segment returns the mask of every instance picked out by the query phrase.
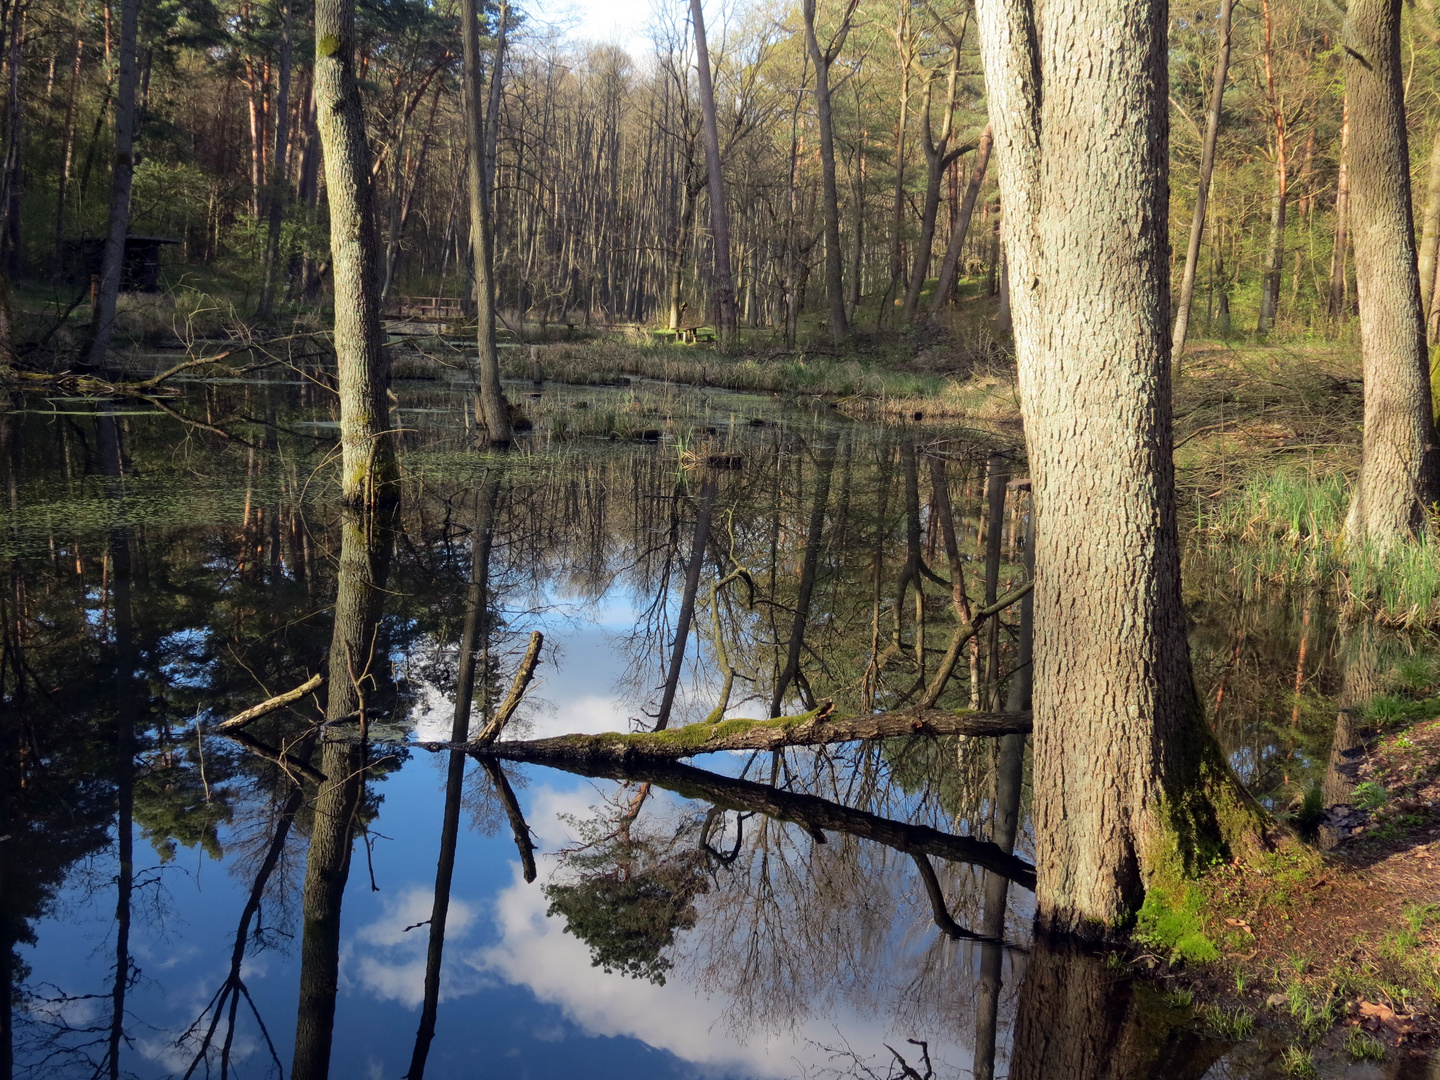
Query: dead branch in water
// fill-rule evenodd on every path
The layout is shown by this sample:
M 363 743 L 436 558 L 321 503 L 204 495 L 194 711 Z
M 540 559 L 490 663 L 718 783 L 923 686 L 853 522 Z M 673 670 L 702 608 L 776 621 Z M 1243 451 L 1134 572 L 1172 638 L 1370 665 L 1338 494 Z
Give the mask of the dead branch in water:
M 482 747 L 490 745 L 501 733 L 518 707 L 533 677 L 543 642 L 543 633 L 534 630 L 531 635 L 529 645 L 515 676 L 509 693 L 499 709 L 486 725 L 471 745 Z
M 285 693 L 274 696 L 263 702 L 239 713 L 216 726 L 211 732 L 215 734 L 226 734 L 242 728 L 262 717 L 293 703 L 319 687 L 323 682 L 323 676 L 316 674 L 300 686 Z

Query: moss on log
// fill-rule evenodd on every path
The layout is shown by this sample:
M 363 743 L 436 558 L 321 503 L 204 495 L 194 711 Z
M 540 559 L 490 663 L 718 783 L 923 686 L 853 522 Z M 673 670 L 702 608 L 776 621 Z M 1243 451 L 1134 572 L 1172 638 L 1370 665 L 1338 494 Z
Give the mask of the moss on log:
M 497 741 L 487 746 L 472 742 L 462 748 L 509 760 L 541 762 L 588 761 L 669 761 L 707 753 L 737 750 L 766 750 L 918 735 L 958 735 L 990 737 L 1031 731 L 1031 713 L 989 713 L 920 708 L 841 717 L 834 714 L 831 702 L 807 713 L 768 720 L 735 719 L 693 724 L 657 732 L 577 734 L 534 740 Z M 450 749 L 449 744 L 423 744 L 428 749 Z

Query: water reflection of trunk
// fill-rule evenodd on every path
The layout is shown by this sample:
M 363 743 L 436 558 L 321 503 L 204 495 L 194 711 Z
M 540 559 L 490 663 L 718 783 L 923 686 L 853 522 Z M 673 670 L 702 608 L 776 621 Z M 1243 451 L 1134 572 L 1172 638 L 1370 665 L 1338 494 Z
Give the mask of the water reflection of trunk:
M 112 1011 L 105 1062 L 112 1080 L 120 1077 L 120 1051 L 124 1036 L 124 1009 L 131 973 L 129 942 L 134 875 L 133 850 L 134 771 L 136 707 L 134 673 L 136 664 L 131 589 L 131 562 L 130 537 L 128 529 L 113 529 L 109 539 L 115 649 L 115 751 L 117 811 L 117 889 L 115 963 L 111 995 Z M 109 498 L 119 498 L 124 469 L 119 427 L 114 417 L 102 414 L 97 423 L 97 442 Z
M 977 992 L 976 1033 L 973 1073 L 974 1080 L 993 1080 L 1003 973 L 1004 949 L 994 942 L 1004 937 L 1009 881 L 999 874 L 987 873 L 981 934 L 992 941 L 982 944 Z M 1007 853 L 1013 852 L 1019 828 L 1026 735 L 1009 735 L 999 738 L 994 783 L 994 820 L 991 841 Z M 1031 709 L 1033 633 L 1033 599 L 1028 594 L 1021 602 L 1021 616 L 1016 664 L 1010 683 L 1006 705 L 1007 712 Z M 1034 512 L 1026 517 L 1025 538 L 1025 564 L 1028 575 L 1033 575 Z
M 319 770 L 326 776 L 316 795 L 304 886 L 300 986 L 292 1080 L 321 1080 L 328 1072 L 338 980 L 341 904 L 349 870 L 356 815 L 362 793 L 368 748 L 362 739 L 328 742 L 323 745 Z M 376 636 L 390 553 L 389 524 L 378 515 L 347 509 L 343 516 L 336 606 L 329 659 L 327 717 L 329 721 L 358 711 L 363 718 L 367 698 L 375 687 Z
M 449 754 L 440 847 L 430 921 L 422 1009 L 407 1080 L 421 1080 L 430 1048 L 435 1032 L 443 952 L 458 833 L 465 762 L 465 752 L 453 749 Z M 480 491 L 473 545 L 471 580 L 468 588 L 458 667 L 451 742 L 458 744 L 468 740 L 474 688 L 476 651 L 480 648 L 488 658 L 489 616 L 489 562 L 493 544 L 494 523 L 500 483 L 499 473 L 490 471 Z
M 786 692 L 792 681 L 796 683 L 807 708 L 814 708 L 813 696 L 800 668 L 800 660 L 816 576 L 835 457 L 835 446 L 820 447 L 815 480 L 814 502 L 808 528 L 794 614 L 790 634 L 785 665 L 776 682 L 771 704 L 770 717 L 779 717 Z
M 1188 1010 L 1168 1008 L 1144 992 L 1135 992 L 1107 968 L 1104 956 L 1041 933 L 1032 947 L 1019 997 L 1009 1076 L 1014 1080 L 1140 1080 L 1159 1076 L 1171 1080 L 1201 1080 L 1229 1044 L 1199 1037 Z
M 697 517 L 690 551 L 682 600 L 661 703 L 656 719 L 655 731 L 667 728 L 675 698 L 686 649 L 705 552 L 709 540 L 718 483 L 714 473 L 706 473 L 697 498 Z
M 1328 816 L 1318 827 L 1318 844 L 1325 849 L 1332 849 L 1350 833 L 1349 828 L 1331 823 L 1344 814 L 1332 814 L 1333 808 L 1350 806 L 1356 783 L 1353 767 L 1356 750 L 1362 746 L 1361 721 L 1363 706 L 1379 693 L 1382 686 L 1373 639 L 1368 633 L 1363 633 L 1345 649 L 1345 663 L 1335 727 L 1325 773 L 1321 785 L 1321 803 Z

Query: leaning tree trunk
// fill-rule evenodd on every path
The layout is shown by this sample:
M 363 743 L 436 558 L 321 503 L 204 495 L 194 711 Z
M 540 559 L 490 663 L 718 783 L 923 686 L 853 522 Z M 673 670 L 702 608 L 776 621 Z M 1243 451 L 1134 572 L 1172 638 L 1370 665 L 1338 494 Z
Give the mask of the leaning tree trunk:
M 377 280 L 377 244 L 370 177 L 371 162 L 358 83 L 354 68 L 355 30 L 355 0 L 317 0 L 314 16 L 316 43 L 314 79 L 318 127 L 323 154 L 329 207 L 334 296 L 334 347 L 337 355 L 342 453 L 342 498 L 351 505 L 392 502 L 398 497 L 396 461 L 387 418 L 388 361 L 384 353 Z
M 722 351 L 728 352 L 735 347 L 738 330 L 734 281 L 731 263 L 729 217 L 725 202 L 717 119 L 709 55 L 701 0 L 691 0 L 690 7 L 696 46 L 696 60 L 706 157 L 714 255 L 715 290 L 719 344 Z
M 1351 119 L 1351 205 L 1365 393 L 1362 463 L 1346 524 L 1346 539 L 1357 551 L 1362 545 L 1381 555 L 1426 527 L 1427 511 L 1440 495 L 1427 354 L 1415 251 L 1400 44 L 1401 0 L 1351 0 L 1344 28 L 1344 67 Z
M 479 16 L 477 0 L 462 0 L 461 10 L 464 63 L 462 93 L 465 122 L 470 228 L 476 297 L 479 399 L 489 442 L 500 447 L 509 443 L 512 436 L 508 408 L 502 390 L 496 339 L 495 293 L 493 274 L 493 246 L 486 183 L 484 128 L 481 111 L 478 22 Z M 491 78 L 499 79 L 498 69 Z
M 979 0 L 982 52 L 1012 272 L 1015 336 L 1036 520 L 1034 620 L 1034 816 L 1038 875 L 1037 914 L 1042 924 L 1095 937 L 1112 933 L 1135 911 L 1148 887 L 1163 887 L 1194 867 L 1202 851 L 1247 848 L 1258 839 L 1260 817 L 1207 732 L 1193 683 L 1180 585 L 1171 416 L 1166 4 L 1137 5 L 1121 0 L 1049 0 L 1041 39 L 1029 0 Z
M 1177 366 L 1185 345 L 1205 220 L 1231 47 L 1232 0 L 1222 0 L 1217 26 L 1219 45 L 1203 143 L 1196 199 L 1172 340 L 1173 359 Z
M 984 182 L 993 143 L 992 127 L 987 126 L 979 141 L 973 170 L 943 257 L 936 290 L 930 302 L 929 316 L 933 317 L 948 303 L 958 276 L 958 266 L 979 192 Z
M 98 291 L 94 305 L 86 352 L 91 366 L 103 367 L 107 356 L 121 286 L 134 166 L 133 149 L 136 121 L 138 0 L 124 0 L 121 11 L 115 120 L 115 149 L 109 218 Z
M 833 118 L 829 80 L 829 68 L 838 50 L 836 44 L 822 50 L 816 34 L 816 0 L 803 0 L 803 11 L 807 46 L 816 69 L 816 103 L 820 140 L 825 248 L 825 268 L 831 338 L 837 344 L 842 343 L 849 335 L 843 280 L 840 216 L 834 147 Z M 848 28 L 849 11 L 842 26 Z M 855 10 L 853 2 L 848 11 Z M 839 38 L 843 41 L 844 28 Z

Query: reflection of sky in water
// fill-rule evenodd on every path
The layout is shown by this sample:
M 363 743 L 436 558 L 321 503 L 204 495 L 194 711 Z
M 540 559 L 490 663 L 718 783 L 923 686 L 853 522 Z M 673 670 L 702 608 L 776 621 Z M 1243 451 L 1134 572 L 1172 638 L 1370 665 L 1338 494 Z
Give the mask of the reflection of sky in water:
M 464 813 L 448 922 L 438 1024 L 426 1075 L 536 1077 L 792 1076 L 831 1065 L 831 1047 L 846 1043 L 862 1056 L 888 1060 L 887 1041 L 903 1047 L 912 1030 L 892 1030 L 890 1017 L 833 1003 L 779 1031 L 730 1013 L 726 994 L 709 995 L 696 984 L 705 946 L 683 932 L 678 947 L 690 953 L 660 987 L 592 967 L 588 945 L 565 931 L 563 918 L 547 918 L 543 886 L 556 861 L 541 857 L 539 881 L 525 885 L 506 826 L 489 837 L 470 828 Z M 332 1077 L 401 1077 L 408 1067 L 423 990 L 429 919 L 444 797 L 443 758 L 422 752 L 371 790 L 382 799 L 368 845 L 357 839 L 344 904 Z M 151 846 L 137 838 L 137 887 L 132 949 L 141 974 L 128 1002 L 126 1067 L 142 1077 L 183 1073 L 192 1057 L 175 1040 L 201 1013 L 223 982 L 239 916 L 258 857 L 237 831 L 266 833 L 266 809 L 237 805 L 236 827 L 220 831 L 228 855 L 220 866 L 192 848 L 158 869 Z M 636 603 L 618 581 L 596 602 L 555 595 L 543 597 L 539 625 L 551 645 L 532 689 L 531 736 L 627 729 L 643 707 L 620 687 L 627 657 L 618 642 L 636 624 Z M 113 848 L 93 864 L 77 869 L 26 958 L 48 995 L 107 995 L 114 952 Z M 259 919 L 274 947 L 249 951 L 242 974 L 288 1075 L 298 997 L 299 891 L 304 872 L 304 844 L 293 837 L 282 870 L 287 911 L 267 902 Z M 536 768 L 518 795 L 542 853 L 555 851 L 574 837 L 568 816 L 583 817 L 615 786 Z M 243 1005 L 232 1056 L 244 1077 L 274 1072 L 265 1038 Z M 424 685 L 412 717 L 417 739 L 448 739 L 453 705 L 440 687 Z M 34 1009 L 73 1027 L 108 1024 L 108 1000 L 92 997 Z M 931 1053 L 953 1071 L 969 1062 L 967 1048 L 938 1045 L 931 1030 Z M 686 664 L 685 687 L 713 698 L 707 676 Z M 657 794 L 646 811 L 662 813 L 677 800 Z M 723 758 L 708 766 L 732 772 Z
M 438 1025 L 428 1076 L 602 1077 L 648 1076 L 788 1076 L 827 1063 L 840 1035 L 861 1055 L 887 1055 L 883 1045 L 913 1033 L 890 1030 L 890 1018 L 839 1007 L 779 1033 L 757 1025 L 737 1038 L 725 995 L 706 996 L 683 965 L 661 987 L 592 968 L 587 945 L 564 931 L 563 919 L 547 919 L 543 885 L 555 863 L 542 857 L 538 882 L 524 884 L 507 829 L 488 837 L 468 828 L 463 818 L 450 908 Z M 374 892 L 363 842 L 357 842 L 344 904 L 341 979 L 331 1077 L 400 1077 L 408 1066 L 421 1001 L 428 928 L 434 873 L 443 801 L 442 758 L 422 755 L 375 789 L 385 797 L 371 835 Z M 129 999 L 130 1068 L 147 1077 L 185 1069 L 191 1057 L 173 1043 L 222 983 L 247 884 L 191 851 L 156 874 L 149 846 L 139 844 L 137 881 L 153 882 L 137 892 L 132 945 L 141 976 Z M 107 993 L 113 952 L 113 865 L 106 862 L 75 876 L 55 915 L 38 926 L 39 943 L 26 958 L 36 972 L 70 995 Z M 246 959 L 244 977 L 288 1074 L 298 983 L 298 931 L 293 916 L 266 908 L 263 923 L 296 936 Z M 572 833 L 563 815 L 583 816 L 611 786 L 536 768 L 519 796 L 542 852 L 562 846 Z M 241 1075 L 263 1075 L 270 1053 L 254 1023 L 242 1021 L 232 1056 L 245 1063 Z M 108 1023 L 108 1002 L 91 998 L 49 1009 L 73 1025 Z M 955 1068 L 969 1056 L 962 1047 L 932 1045 L 932 1053 Z M 291 882 L 296 886 L 304 866 L 296 861 Z

